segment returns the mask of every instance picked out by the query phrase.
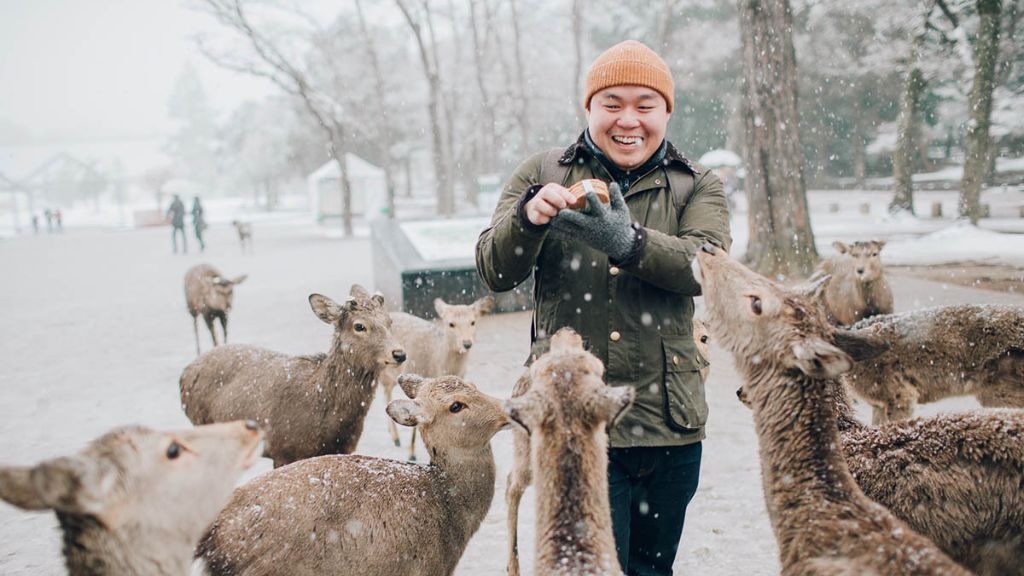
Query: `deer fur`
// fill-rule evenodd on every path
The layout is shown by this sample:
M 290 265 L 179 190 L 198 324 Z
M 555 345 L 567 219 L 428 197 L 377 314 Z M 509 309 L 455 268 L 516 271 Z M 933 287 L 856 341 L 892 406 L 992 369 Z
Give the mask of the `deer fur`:
M 238 236 L 242 252 L 244 253 L 247 251 L 251 253 L 253 249 L 252 228 L 252 224 L 249 222 L 238 220 L 233 220 L 232 224 L 235 228 Z
M 480 316 L 490 312 L 494 302 L 490 296 L 486 296 L 469 305 L 449 305 L 439 298 L 433 302 L 438 316 L 436 320 L 430 321 L 402 312 L 391 312 L 393 334 L 406 352 L 408 359 L 399 367 L 388 367 L 382 371 L 379 380 L 383 390 L 386 405 L 392 400 L 393 390 L 401 373 L 412 373 L 427 377 L 436 377 L 444 375 L 454 375 L 464 379 L 470 350 L 475 343 L 476 323 Z M 396 423 L 389 418 L 388 425 L 390 434 L 395 446 L 400 446 L 400 439 Z M 415 441 L 417 428 L 413 428 L 409 446 L 409 460 L 416 461 Z
M 354 450 L 362 432 L 364 420 L 374 396 L 376 379 L 383 367 L 404 362 L 405 353 L 390 332 L 391 320 L 385 309 L 383 295 L 369 295 L 360 285 L 353 285 L 350 298 L 340 305 L 320 294 L 312 294 L 308 300 L 317 317 L 334 328 L 333 342 L 328 354 L 293 356 L 252 346 L 236 345 L 219 347 L 200 356 L 185 368 L 180 379 L 181 402 L 187 416 L 195 425 L 242 418 L 258 421 L 267 431 L 265 454 L 278 467 L 302 459 L 325 454 L 347 454 Z
M 507 576 L 520 576 L 520 568 L 518 558 L 518 511 L 523 495 L 532 482 L 531 440 L 526 431 L 520 428 L 513 428 L 513 465 L 507 478 L 505 497 L 507 511 L 506 524 L 508 539 L 507 558 Z M 692 331 L 698 353 L 706 360 L 710 360 L 709 329 L 704 321 L 693 319 Z M 514 385 L 512 398 L 523 396 L 531 389 L 530 370 L 525 370 Z M 710 364 L 700 370 L 706 382 L 709 374 Z
M 873 407 L 873 423 L 878 424 L 911 417 L 916 404 L 933 402 L 951 396 L 972 395 L 985 407 L 1024 407 L 1024 307 L 1008 305 L 976 305 L 962 304 L 937 307 L 900 314 L 875 317 L 855 324 L 851 329 L 883 339 L 890 346 L 888 351 L 868 361 L 857 363 L 843 379 L 856 394 Z
M 636 392 L 631 386 L 611 388 L 602 381 L 604 367 L 600 360 L 585 351 L 581 337 L 569 328 L 562 328 L 552 338 L 550 351 L 539 358 L 530 369 L 531 390 L 523 395 L 506 401 L 505 408 L 511 419 L 530 434 L 532 468 L 536 471 L 537 487 L 536 574 L 543 576 L 621 576 L 612 528 L 607 476 L 607 440 L 606 425 L 611 426 L 632 404 Z
M 718 341 L 733 354 L 752 407 L 759 444 L 763 484 L 769 517 L 778 543 L 783 574 L 883 574 L 888 576 L 930 574 L 965 575 L 969 573 L 888 510 L 865 496 L 851 474 L 842 453 L 833 393 L 837 376 L 851 367 L 851 358 L 834 344 L 834 331 L 819 308 L 806 298 L 746 269 L 721 250 L 706 244 L 696 256 L 709 320 Z
M 200 264 L 188 269 L 185 278 L 185 293 L 187 308 L 193 319 L 197 356 L 201 353 L 198 329 L 198 317 L 202 316 L 208 328 L 215 347 L 219 345 L 214 326 L 214 320 L 219 319 L 221 323 L 225 345 L 227 341 L 227 316 L 233 304 L 233 292 L 235 285 L 242 283 L 248 275 L 241 275 L 231 279 L 224 276 L 212 266 L 208 264 Z
M 877 427 L 866 426 L 856 418 L 843 386 L 835 386 L 833 390 L 843 453 L 851 473 L 864 494 L 884 506 L 922 535 L 930 539 L 952 558 L 977 574 L 985 576 L 1024 574 L 1024 461 L 1024 410 L 989 410 L 949 414 L 890 423 Z M 738 398 L 749 406 L 743 387 L 737 391 Z
M 886 242 L 881 240 L 857 241 L 849 245 L 836 241 L 831 244 L 839 253 L 821 262 L 811 280 L 826 276 L 832 276 L 821 291 L 819 301 L 824 308 L 829 321 L 838 325 L 850 325 L 862 319 L 879 314 L 891 314 L 893 310 L 893 297 L 891 288 L 884 274 L 884 268 L 880 258 L 880 253 Z
M 196 550 L 209 574 L 257 576 L 283 574 L 302 576 L 326 574 L 348 574 L 366 576 L 451 576 L 471 536 L 477 531 L 490 506 L 494 493 L 495 465 L 489 439 L 510 424 L 498 399 L 483 394 L 473 385 L 451 375 L 427 380 L 407 373 L 399 378 L 399 384 L 412 400 L 394 400 L 388 407 L 388 414 L 404 426 L 418 426 L 432 461 L 427 465 L 354 455 L 333 455 L 304 460 L 263 475 L 240 487 Z
M 255 422 L 233 422 L 174 432 L 159 432 L 143 427 L 122 427 L 97 438 L 78 454 L 52 459 L 30 467 L 0 466 L 0 498 L 28 511 L 55 511 L 63 534 L 63 555 L 70 576 L 185 576 L 189 574 L 193 548 L 228 499 L 239 476 L 259 457 L 260 432 Z

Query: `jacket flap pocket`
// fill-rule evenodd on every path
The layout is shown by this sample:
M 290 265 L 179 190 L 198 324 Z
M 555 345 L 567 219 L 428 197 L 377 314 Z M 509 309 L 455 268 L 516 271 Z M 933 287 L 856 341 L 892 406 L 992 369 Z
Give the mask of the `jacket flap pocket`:
M 692 336 L 662 336 L 666 372 L 670 373 L 689 372 L 698 371 L 707 366 L 708 362 L 698 354 L 695 343 Z

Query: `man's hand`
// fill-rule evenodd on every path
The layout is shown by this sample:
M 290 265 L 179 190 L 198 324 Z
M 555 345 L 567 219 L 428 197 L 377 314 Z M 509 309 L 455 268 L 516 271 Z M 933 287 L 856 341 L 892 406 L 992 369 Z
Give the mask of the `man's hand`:
M 530 223 L 539 226 L 546 225 L 562 210 L 571 204 L 575 199 L 574 195 L 566 188 L 556 183 L 548 183 L 535 194 L 524 206 L 525 214 Z
M 559 213 L 551 221 L 551 228 L 558 233 L 578 240 L 608 255 L 612 261 L 621 262 L 634 253 L 638 242 L 637 231 L 633 228 L 630 212 L 619 187 L 615 182 L 609 186 L 610 206 L 604 206 L 593 191 L 586 193 L 586 207 L 581 210 L 567 210 Z

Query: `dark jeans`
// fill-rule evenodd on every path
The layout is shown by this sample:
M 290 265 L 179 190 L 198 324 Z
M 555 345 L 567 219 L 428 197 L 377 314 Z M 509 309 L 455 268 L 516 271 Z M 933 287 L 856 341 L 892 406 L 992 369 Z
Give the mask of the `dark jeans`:
M 626 576 L 671 576 L 673 564 L 681 538 L 686 509 L 698 486 L 703 444 L 699 443 L 683 446 L 625 448 L 610 448 L 608 475 L 611 512 L 618 559 Z
M 174 253 L 178 252 L 177 236 L 180 233 L 182 240 L 183 253 L 187 253 L 187 242 L 184 227 L 172 226 L 172 235 L 173 249 Z

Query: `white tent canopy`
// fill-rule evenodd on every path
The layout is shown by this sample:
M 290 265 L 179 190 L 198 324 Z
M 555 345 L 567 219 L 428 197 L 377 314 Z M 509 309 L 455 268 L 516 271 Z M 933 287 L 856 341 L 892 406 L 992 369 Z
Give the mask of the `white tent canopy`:
M 734 167 L 739 167 L 742 163 L 741 158 L 735 153 L 729 150 L 723 149 L 716 149 L 708 152 L 701 156 L 698 163 L 709 168 L 717 168 L 729 166 Z
M 352 215 L 362 215 L 369 219 L 379 215 L 386 204 L 386 187 L 384 170 L 351 153 L 345 155 L 352 192 Z M 339 183 L 340 167 L 336 161 L 332 159 L 307 176 L 307 185 L 311 207 L 317 219 L 341 216 L 341 195 Z

